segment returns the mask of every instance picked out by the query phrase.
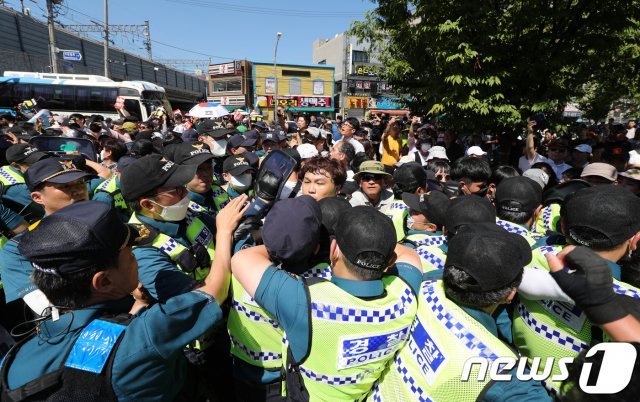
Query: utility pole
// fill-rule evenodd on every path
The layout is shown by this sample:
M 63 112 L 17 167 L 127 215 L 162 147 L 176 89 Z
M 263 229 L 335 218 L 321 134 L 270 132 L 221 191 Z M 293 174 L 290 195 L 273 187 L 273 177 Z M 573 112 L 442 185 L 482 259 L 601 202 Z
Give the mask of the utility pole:
M 53 4 L 53 0 L 47 0 L 47 14 L 48 26 L 49 44 L 50 60 L 53 73 L 58 73 L 58 68 L 56 58 L 56 54 L 55 31 L 54 27 Z
M 24 16 L 25 13 L 24 0 L 20 0 L 21 7 L 21 11 Z
M 148 58 L 152 61 L 152 56 L 151 41 L 150 32 L 149 21 L 145 19 L 144 24 L 145 45 L 148 54 Z
M 109 79 L 109 38 L 108 7 L 108 0 L 104 0 L 104 46 L 103 44 L 104 52 L 104 76 Z
M 345 47 L 343 68 L 342 79 L 341 92 L 340 96 L 341 106 L 341 113 L 343 120 L 343 122 L 346 117 L 345 112 L 345 105 L 347 102 L 348 80 L 349 73 L 350 67 L 350 62 L 351 56 L 349 36 L 344 32 L 344 47 Z

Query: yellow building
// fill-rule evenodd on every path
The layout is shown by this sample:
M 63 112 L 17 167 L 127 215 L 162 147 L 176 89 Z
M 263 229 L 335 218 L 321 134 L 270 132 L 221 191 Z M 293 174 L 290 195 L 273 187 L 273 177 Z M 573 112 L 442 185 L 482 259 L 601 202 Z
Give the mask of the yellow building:
M 274 77 L 274 64 L 253 62 L 253 75 L 252 79 L 253 83 L 254 105 L 260 109 L 263 114 L 268 113 L 268 119 L 274 119 L 274 97 L 277 89 L 278 105 L 294 114 L 301 112 L 314 114 L 322 112 L 327 113 L 333 112 L 335 108 L 333 104 L 334 76 L 334 67 L 323 65 L 305 65 L 277 64 L 277 76 Z

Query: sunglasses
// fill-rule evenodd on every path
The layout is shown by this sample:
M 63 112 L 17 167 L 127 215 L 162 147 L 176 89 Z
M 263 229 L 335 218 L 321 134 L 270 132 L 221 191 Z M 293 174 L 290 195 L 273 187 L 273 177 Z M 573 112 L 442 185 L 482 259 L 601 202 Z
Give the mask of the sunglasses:
M 368 173 L 364 173 L 366 174 L 362 174 L 360 177 L 362 181 L 380 180 L 384 177 L 381 175 L 372 174 Z
M 446 181 L 450 179 L 450 175 L 437 174 L 436 176 L 435 176 L 437 180 L 442 181 Z

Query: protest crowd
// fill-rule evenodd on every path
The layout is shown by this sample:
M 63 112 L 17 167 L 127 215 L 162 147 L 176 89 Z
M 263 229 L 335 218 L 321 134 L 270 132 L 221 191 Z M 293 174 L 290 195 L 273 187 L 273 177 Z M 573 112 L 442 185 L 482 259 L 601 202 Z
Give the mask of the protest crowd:
M 575 126 L 562 136 L 537 117 L 524 121 L 514 132 L 488 135 L 457 133 L 419 117 L 369 116 L 365 119 L 287 114 L 280 108 L 276 121 L 263 121 L 238 112 L 211 119 L 163 111 L 142 122 L 130 116 L 119 120 L 79 114 L 55 116 L 34 100 L 33 109 L 0 116 L 0 230 L 0 271 L 3 293 L 0 342 L 1 401 L 466 401 L 636 401 L 640 371 L 635 360 L 624 369 L 630 385 L 612 395 L 590 395 L 578 384 L 582 367 L 611 367 L 601 353 L 586 356 L 591 347 L 607 342 L 625 342 L 634 356 L 640 348 L 640 133 L 633 122 Z M 513 359 L 517 364 L 493 367 L 497 359 Z M 484 359 L 489 370 L 467 363 Z M 511 375 L 508 381 L 495 381 L 495 374 Z

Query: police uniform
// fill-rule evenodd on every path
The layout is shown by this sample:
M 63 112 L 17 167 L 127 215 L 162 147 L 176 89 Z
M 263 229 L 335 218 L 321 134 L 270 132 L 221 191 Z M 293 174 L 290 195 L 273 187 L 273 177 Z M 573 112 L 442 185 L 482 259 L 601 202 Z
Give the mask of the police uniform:
M 392 220 L 396 232 L 397 240 L 399 241 L 405 237 L 406 227 L 406 219 L 408 215 L 409 208 L 402 200 L 398 199 L 394 199 L 390 205 L 384 213 Z
M 19 253 L 18 246 L 22 233 L 8 241 L 0 251 L 0 271 L 3 281 L 6 300 L 10 302 L 32 294 L 32 297 L 39 297 L 41 293 L 32 283 L 29 278 L 33 268 L 29 262 Z M 62 184 L 72 182 L 79 179 L 91 177 L 92 175 L 76 168 L 71 161 L 63 161 L 58 158 L 47 158 L 39 161 L 30 166 L 25 177 L 26 186 L 30 189 L 34 189 L 43 183 L 57 183 Z M 37 227 L 38 221 L 30 226 L 30 230 Z M 37 315 L 42 311 L 35 311 Z
M 409 340 L 396 356 L 370 394 L 368 400 L 375 401 L 415 400 L 439 402 L 451 400 L 452 396 L 465 401 L 506 401 L 510 400 L 537 401 L 551 400 L 539 383 L 523 383 L 515 378 L 508 383 L 494 383 L 488 375 L 480 379 L 477 369 L 471 370 L 468 381 L 461 381 L 466 362 L 471 358 L 480 357 L 487 359 L 489 366 L 500 357 L 518 358 L 513 350 L 498 338 L 498 327 L 492 316 L 480 309 L 460 305 L 446 295 L 442 280 L 427 280 L 422 283 L 418 297 L 418 310 L 410 332 Z M 462 270 L 475 279 L 483 289 L 492 289 L 505 286 L 513 281 L 531 256 L 525 242 L 497 227 L 482 224 L 478 227 L 464 226 L 451 241 L 453 258 L 447 260 L 447 264 Z M 485 261 L 472 261 L 481 248 L 494 247 L 496 256 L 487 267 Z M 513 249 L 506 258 L 499 257 L 499 247 Z
M 126 217 L 125 221 L 128 220 L 132 213 L 122 194 L 120 187 L 120 181 L 117 174 L 114 174 L 99 185 L 92 194 L 92 200 L 93 200 L 105 203 L 115 208 L 122 218 Z
M 588 319 L 583 311 L 572 303 L 561 302 L 552 300 L 530 300 L 521 295 L 514 305 L 513 314 L 513 342 L 523 356 L 527 357 L 530 364 L 533 357 L 541 357 L 540 371 L 545 367 L 547 356 L 556 358 L 550 374 L 555 375 L 560 373 L 560 369 L 557 363 L 561 357 L 575 357 L 582 351 L 589 348 L 593 344 L 603 340 L 601 332 Z M 640 300 L 640 289 L 620 281 L 621 271 L 620 265 L 607 261 L 612 273 L 614 291 Z M 532 260 L 528 268 L 549 270 L 545 255 L 549 253 L 556 254 L 563 250 L 563 246 L 544 246 L 533 250 Z M 554 391 L 559 391 L 560 383 L 548 381 L 546 385 Z
M 44 213 L 41 206 L 33 202 L 30 196 L 30 192 L 26 185 L 22 172 L 12 166 L 7 165 L 0 167 L 0 193 L 7 206 L 28 219 L 32 222 L 42 217 Z M 45 153 L 40 151 L 35 147 L 29 144 L 15 144 L 6 149 L 6 158 L 9 163 L 16 163 L 29 166 L 49 156 Z
M 130 223 L 142 225 L 150 235 L 133 250 L 138 261 L 140 281 L 153 298 L 161 302 L 192 289 L 197 281 L 203 280 L 208 273 L 214 256 L 215 222 L 209 215 L 195 211 L 193 207 L 183 210 L 185 217 L 178 221 L 164 220 L 157 220 L 135 212 L 130 219 Z M 176 188 L 186 185 L 195 175 L 197 165 L 179 165 L 159 155 L 149 155 L 136 160 L 121 173 L 120 181 L 122 194 L 127 202 L 138 203 L 140 198 L 163 186 Z
M 211 295 L 196 290 L 175 297 L 163 304 L 141 309 L 133 316 L 127 315 L 132 303 L 131 297 L 108 301 L 62 314 L 57 321 L 49 318 L 41 322 L 38 334 L 11 350 L 1 366 L 3 400 L 17 400 L 39 391 L 38 397 L 58 397 L 69 400 L 147 400 L 170 401 L 179 396 L 192 400 L 194 388 L 184 386 L 187 381 L 187 362 L 182 352 L 183 347 L 215 324 L 223 316 L 220 308 Z M 64 270 L 64 264 L 58 260 L 57 265 L 49 265 L 49 253 L 55 254 L 57 250 L 38 245 L 44 237 L 55 243 L 55 226 L 72 219 L 79 230 L 57 235 L 74 239 L 69 243 L 59 240 L 70 254 L 87 249 L 95 250 L 94 237 L 81 236 L 91 231 L 106 244 L 124 241 L 129 244 L 136 234 L 122 235 L 122 230 L 113 225 L 122 225 L 115 213 L 102 204 L 89 201 L 77 203 L 60 211 L 22 241 L 21 250 L 36 264 L 35 268 L 51 274 Z M 102 232 L 93 231 L 97 226 Z

